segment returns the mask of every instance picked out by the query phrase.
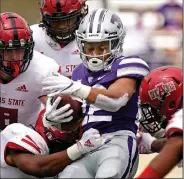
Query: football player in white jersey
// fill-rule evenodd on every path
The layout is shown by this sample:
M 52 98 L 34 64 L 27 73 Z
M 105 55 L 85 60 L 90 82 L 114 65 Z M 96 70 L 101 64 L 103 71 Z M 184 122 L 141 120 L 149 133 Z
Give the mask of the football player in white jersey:
M 64 169 L 68 165 L 79 158 L 85 154 L 94 150 L 103 145 L 106 141 L 99 133 L 96 129 L 91 129 L 87 131 L 83 134 L 81 139 L 79 141 L 79 133 L 76 131 L 80 130 L 80 126 L 81 120 L 79 119 L 74 120 L 59 127 L 60 129 L 56 127 L 49 126 L 49 128 L 44 127 L 43 123 L 45 123 L 45 109 L 41 111 L 39 116 L 34 130 L 25 126 L 25 125 L 19 123 L 11 124 L 4 129 L 1 133 L 1 166 L 0 170 L 1 178 L 23 178 L 42 177 L 51 177 L 56 175 Z M 56 105 L 53 103 L 53 107 Z M 77 138 L 78 142 L 76 143 Z
M 89 154 L 68 166 L 59 174 L 59 178 L 124 178 L 133 177 L 137 168 L 136 162 L 138 157 L 138 153 L 136 137 L 137 128 L 137 116 L 138 108 L 137 104 L 138 100 L 138 91 L 141 80 L 149 73 L 149 67 L 139 56 L 123 56 L 122 52 L 123 48 L 122 47 L 126 33 L 125 28 L 121 20 L 117 14 L 107 9 L 96 9 L 83 18 L 80 24 L 79 28 L 76 32 L 76 36 L 81 55 L 82 63 L 76 67 L 72 75 L 72 80 L 62 75 L 54 75 L 56 76 L 46 78 L 43 83 L 43 90 L 47 91 L 51 96 L 59 94 L 71 94 L 82 99 L 83 99 L 83 111 L 84 119 L 82 123 L 82 127 L 83 131 L 93 128 L 97 129 L 104 137 L 113 136 L 112 140 L 107 144 L 103 145 L 99 150 Z
M 73 71 L 76 66 L 82 62 L 80 58 L 78 48 L 75 39 L 75 31 L 78 27 L 81 20 L 88 12 L 88 7 L 85 3 L 85 0 L 42 0 L 40 11 L 41 11 L 41 23 L 32 25 L 31 28 L 33 32 L 33 38 L 35 42 L 35 50 L 36 50 L 53 59 L 58 63 L 61 68 L 61 71 L 64 76 L 71 77 Z
M 142 111 L 143 116 L 140 120 L 141 125 L 150 133 L 154 133 L 158 131 L 162 128 L 166 128 L 165 133 L 167 140 L 164 146 L 160 152 L 156 157 L 140 175 L 138 178 L 163 178 L 176 164 L 182 160 L 183 156 L 183 135 L 182 120 L 183 120 L 181 107 L 183 107 L 183 81 L 182 70 L 176 67 L 161 67 L 154 70 L 149 74 L 145 78 L 141 83 L 140 92 L 140 107 Z M 172 114 L 174 116 L 172 119 Z
M 41 109 L 41 100 L 44 104 L 47 97 L 45 96 L 46 94 L 42 92 L 42 80 L 46 77 L 51 76 L 53 72 L 56 72 L 60 69 L 56 62 L 52 59 L 39 53 L 39 52 L 33 50 L 34 48 L 34 42 L 32 36 L 32 32 L 26 21 L 22 17 L 15 13 L 11 12 L 0 13 L 0 130 L 4 129 L 9 124 L 18 122 L 27 125 L 34 125 L 36 119 Z

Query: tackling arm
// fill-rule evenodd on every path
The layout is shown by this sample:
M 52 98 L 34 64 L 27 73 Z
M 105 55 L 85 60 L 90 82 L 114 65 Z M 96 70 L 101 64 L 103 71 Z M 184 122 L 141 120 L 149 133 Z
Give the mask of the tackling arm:
M 6 160 L 9 165 L 14 166 L 18 168 L 23 172 L 27 174 L 32 175 L 36 177 L 45 177 L 45 176 L 49 177 L 57 175 L 60 172 L 69 164 L 73 161 L 68 157 L 67 152 L 66 150 L 50 155 L 40 156 L 42 155 L 36 155 L 28 153 L 16 152 L 12 150 L 10 150 L 7 155 Z
M 32 154 L 30 151 L 32 150 L 27 150 L 23 146 L 17 145 L 18 141 L 16 140 L 21 140 L 22 142 L 22 138 L 17 137 L 14 141 L 14 144 L 11 140 L 11 145 L 6 144 L 8 145 L 6 146 L 10 146 L 5 149 L 5 160 L 8 165 L 19 168 L 24 173 L 38 177 L 47 177 L 54 176 L 63 170 L 67 165 L 81 157 L 85 154 L 100 147 L 105 144 L 106 140 L 105 138 L 101 137 L 98 130 L 91 128 L 88 131 L 84 132 L 82 137 L 80 141 L 70 147 L 66 150 L 49 155 L 38 155 Z M 86 141 L 90 141 L 91 145 L 90 146 L 86 145 Z
M 139 153 L 142 154 L 148 154 L 156 152 L 160 152 L 161 150 L 164 146 L 167 140 L 167 138 L 160 138 L 158 139 L 152 136 L 148 133 L 143 132 L 139 131 L 138 130 L 137 137 L 138 145 Z
M 138 178 L 162 178 L 170 172 L 177 164 L 182 158 L 183 144 L 183 138 L 181 135 L 177 135 L 170 138 L 169 138 L 161 151 L 151 162 L 145 170 L 140 174 Z
M 160 152 L 164 146 L 167 140 L 167 138 L 159 138 L 161 139 L 157 139 L 152 142 L 151 147 L 151 151 L 154 152 Z

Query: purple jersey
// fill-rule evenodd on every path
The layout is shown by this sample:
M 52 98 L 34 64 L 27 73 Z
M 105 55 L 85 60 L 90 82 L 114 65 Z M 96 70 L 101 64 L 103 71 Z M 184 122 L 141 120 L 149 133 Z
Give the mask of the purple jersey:
M 121 107 L 117 112 L 112 112 L 103 110 L 97 107 L 92 104 L 90 104 L 84 100 L 82 105 L 83 109 L 83 113 L 85 117 L 83 123 L 83 130 L 85 131 L 91 128 L 95 128 L 99 130 L 101 134 L 106 133 L 114 132 L 120 130 L 129 130 L 135 133 L 137 132 L 136 118 L 138 110 L 138 93 L 139 85 L 141 81 L 149 72 L 149 68 L 147 64 L 142 59 L 137 56 L 132 56 L 126 57 L 122 56 L 122 57 L 117 58 L 110 68 L 107 70 L 103 70 L 96 72 L 92 72 L 87 69 L 83 64 L 80 64 L 74 71 L 71 78 L 75 81 L 81 81 L 82 84 L 93 87 L 97 88 L 106 89 L 118 79 L 125 77 L 137 79 L 138 83 L 137 92 L 135 93 L 125 106 Z

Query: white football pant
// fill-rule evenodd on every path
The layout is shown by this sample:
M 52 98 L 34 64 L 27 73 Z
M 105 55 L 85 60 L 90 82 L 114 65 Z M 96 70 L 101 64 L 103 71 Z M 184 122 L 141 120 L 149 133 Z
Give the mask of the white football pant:
M 113 135 L 113 137 L 111 141 L 103 146 L 97 150 L 93 152 L 88 154 L 82 158 L 76 161 L 69 165 L 59 174 L 59 178 L 133 178 L 137 170 L 138 166 L 138 153 L 136 137 L 135 136 L 132 132 L 128 131 L 119 131 L 117 132 L 108 134 L 104 134 L 103 136 L 108 135 Z

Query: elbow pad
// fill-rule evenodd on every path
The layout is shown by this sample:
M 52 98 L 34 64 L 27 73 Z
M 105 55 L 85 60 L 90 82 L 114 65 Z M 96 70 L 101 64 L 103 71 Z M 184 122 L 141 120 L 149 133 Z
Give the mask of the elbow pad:
M 112 98 L 105 96 L 101 94 L 98 95 L 94 104 L 93 105 L 97 107 L 106 111 L 115 112 L 117 111 L 122 107 L 126 105 L 129 99 L 128 97 L 128 93 L 125 93 L 124 95 L 119 98 Z

